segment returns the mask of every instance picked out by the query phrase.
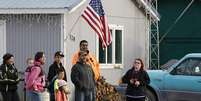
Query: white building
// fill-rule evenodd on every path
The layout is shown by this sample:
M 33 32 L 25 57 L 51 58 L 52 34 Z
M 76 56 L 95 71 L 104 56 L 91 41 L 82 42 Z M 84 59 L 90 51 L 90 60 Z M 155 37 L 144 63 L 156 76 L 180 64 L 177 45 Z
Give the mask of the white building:
M 118 81 L 123 74 L 131 67 L 135 58 L 142 58 L 145 62 L 145 63 L 148 68 L 149 60 L 149 36 L 150 25 L 146 15 L 143 9 L 139 8 L 139 4 L 133 0 L 102 0 L 103 7 L 107 16 L 109 25 L 113 36 L 113 40 L 112 44 L 110 48 L 106 49 L 107 53 L 106 56 L 99 46 L 99 44 L 96 33 L 95 33 L 80 15 L 87 5 L 89 1 L 83 0 L 0 0 L 0 58 L 7 52 L 14 54 L 16 62 L 16 65 L 19 69 L 19 71 L 25 71 L 25 62 L 26 58 L 31 57 L 38 51 L 44 51 L 47 58 L 47 62 L 45 66 L 46 72 L 49 70 L 48 66 L 52 63 L 53 59 L 54 52 L 58 50 L 64 51 L 65 56 L 64 60 L 65 68 L 67 72 L 68 77 L 68 81 L 70 81 L 71 62 L 72 56 L 79 48 L 79 42 L 84 39 L 89 42 L 89 47 L 90 51 L 96 55 L 100 62 L 101 66 L 101 73 L 106 79 L 106 80 L 112 84 L 118 84 Z M 73 89 L 72 83 L 69 83 L 70 87 Z

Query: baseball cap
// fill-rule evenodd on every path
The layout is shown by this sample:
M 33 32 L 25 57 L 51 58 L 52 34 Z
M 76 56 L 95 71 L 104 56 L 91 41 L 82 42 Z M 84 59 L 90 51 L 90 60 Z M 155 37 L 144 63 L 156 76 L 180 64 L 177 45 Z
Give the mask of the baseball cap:
M 64 56 L 63 52 L 59 51 L 58 50 L 55 54 L 55 56 L 59 56 L 64 57 Z

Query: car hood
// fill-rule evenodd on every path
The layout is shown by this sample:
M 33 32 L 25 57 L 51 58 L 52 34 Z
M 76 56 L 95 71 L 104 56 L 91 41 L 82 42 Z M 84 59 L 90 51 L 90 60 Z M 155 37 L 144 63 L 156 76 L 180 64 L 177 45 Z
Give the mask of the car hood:
M 150 82 L 151 80 L 150 85 L 151 86 L 154 88 L 157 88 L 159 90 L 164 88 L 164 78 L 166 74 L 167 74 L 169 73 L 165 70 L 149 70 L 147 71 L 150 78 Z
M 165 70 L 150 70 L 146 71 L 148 72 L 150 78 L 155 77 L 159 78 L 157 77 L 163 77 L 166 73 L 167 75 L 167 71 Z

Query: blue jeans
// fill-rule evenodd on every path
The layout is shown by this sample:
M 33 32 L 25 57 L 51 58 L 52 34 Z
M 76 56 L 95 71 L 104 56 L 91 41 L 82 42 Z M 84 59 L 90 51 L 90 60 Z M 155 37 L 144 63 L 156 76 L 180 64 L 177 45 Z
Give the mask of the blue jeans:
M 93 91 L 84 91 L 76 89 L 75 90 L 75 101 L 92 101 L 93 97 Z
M 17 91 L 9 91 L 5 92 L 1 92 L 3 99 L 3 101 L 20 101 Z
M 27 100 L 28 101 L 43 101 L 42 96 L 43 95 L 39 92 L 31 91 L 27 91 L 27 98 L 26 96 Z

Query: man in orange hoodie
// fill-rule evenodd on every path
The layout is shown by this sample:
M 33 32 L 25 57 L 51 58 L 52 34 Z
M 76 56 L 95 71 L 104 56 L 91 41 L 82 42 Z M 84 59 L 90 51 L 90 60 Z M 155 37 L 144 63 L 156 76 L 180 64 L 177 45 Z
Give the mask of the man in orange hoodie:
M 95 75 L 95 79 L 96 81 L 100 78 L 100 74 L 99 63 L 94 55 L 93 55 L 89 52 L 89 53 L 86 58 L 87 58 L 87 64 L 91 65 L 93 71 Z M 79 52 L 82 51 L 90 51 L 88 49 L 88 42 L 86 40 L 82 40 L 81 42 L 80 40 L 80 50 L 73 55 L 72 61 L 72 65 L 76 64 L 78 62 L 79 58 Z M 96 92 L 95 87 L 92 95 L 93 96 L 92 101 L 96 101 Z
M 100 76 L 99 62 L 97 61 L 96 57 L 89 52 L 89 54 L 87 56 L 87 64 L 91 65 L 92 68 L 95 75 L 95 80 L 99 80 L 98 79 Z M 87 51 L 88 49 L 88 42 L 86 40 L 82 40 L 81 42 L 80 40 L 80 50 L 73 55 L 72 61 L 72 65 L 76 64 L 78 62 L 79 58 L 79 51 Z

